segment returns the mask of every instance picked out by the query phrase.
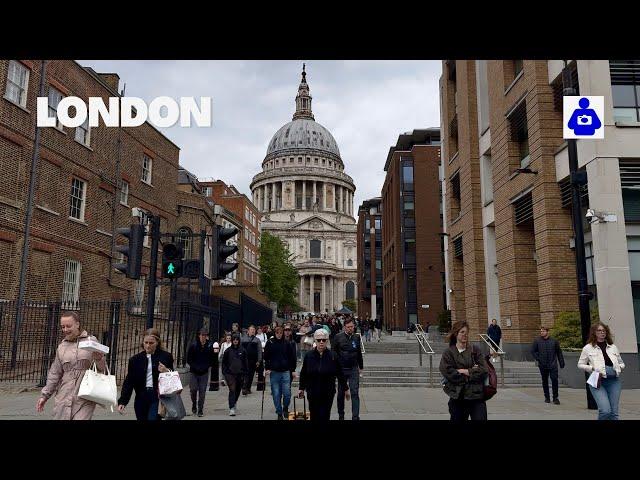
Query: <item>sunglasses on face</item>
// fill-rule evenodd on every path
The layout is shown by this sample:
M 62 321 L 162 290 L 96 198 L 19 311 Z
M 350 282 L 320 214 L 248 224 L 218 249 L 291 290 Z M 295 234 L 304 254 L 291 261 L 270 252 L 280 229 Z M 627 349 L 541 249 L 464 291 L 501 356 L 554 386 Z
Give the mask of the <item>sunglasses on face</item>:
M 325 342 L 328 340 L 326 339 L 318 339 L 315 341 L 320 342 Z

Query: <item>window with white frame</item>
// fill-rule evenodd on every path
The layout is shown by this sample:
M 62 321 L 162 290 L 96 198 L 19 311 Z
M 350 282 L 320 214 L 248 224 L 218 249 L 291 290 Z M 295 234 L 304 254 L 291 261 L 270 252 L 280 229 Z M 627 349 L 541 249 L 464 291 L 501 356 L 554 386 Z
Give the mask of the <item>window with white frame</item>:
M 244 231 L 244 237 L 247 242 L 249 239 L 249 233 L 248 229 L 245 228 Z
M 75 140 L 87 146 L 91 145 L 90 144 L 90 127 L 88 121 L 88 115 L 83 124 L 76 128 L 75 135 Z
M 146 279 L 146 275 L 141 275 L 135 282 L 134 296 L 132 309 L 132 313 L 142 313 L 143 304 L 144 300 L 144 295 Z
M 120 203 L 124 205 L 128 206 L 129 185 L 129 183 L 125 181 L 122 181 L 122 183 L 120 193 Z
M 48 100 L 48 107 L 49 117 L 56 118 L 56 126 L 59 130 L 63 130 L 62 124 L 57 117 L 57 108 L 60 101 L 64 98 L 62 93 L 55 88 L 49 85 Z
M 73 177 L 72 182 L 70 201 L 70 206 L 69 217 L 82 221 L 84 221 L 86 193 L 86 182 Z
M 183 255 L 182 259 L 187 260 L 192 258 L 192 236 L 191 238 L 192 231 L 187 227 L 181 227 L 178 231 L 178 236 L 177 243 L 181 246 L 183 251 Z
M 26 107 L 29 75 L 29 69 L 21 63 L 14 60 L 9 61 L 7 84 L 5 94 L 5 98 L 23 107 Z
M 62 304 L 62 308 L 66 310 L 74 310 L 79 308 L 78 302 L 79 300 L 80 285 L 81 279 L 81 264 L 78 260 L 65 259 L 65 265 L 63 281 Z
M 148 184 L 152 184 L 152 168 L 153 160 L 145 154 L 143 158 L 142 181 Z

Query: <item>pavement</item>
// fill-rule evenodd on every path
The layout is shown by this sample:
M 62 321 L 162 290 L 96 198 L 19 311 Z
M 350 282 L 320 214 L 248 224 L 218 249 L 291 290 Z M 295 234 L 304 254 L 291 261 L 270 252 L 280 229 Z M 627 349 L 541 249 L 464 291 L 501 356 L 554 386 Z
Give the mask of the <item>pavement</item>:
M 489 420 L 591 420 L 597 418 L 597 411 L 586 409 L 586 390 L 562 388 L 560 397 L 561 405 L 545 404 L 541 388 L 510 388 L 499 390 L 497 395 L 487 402 Z M 373 387 L 360 390 L 361 420 L 449 420 L 447 404 L 448 398 L 440 388 L 382 388 Z M 184 420 L 260 420 L 262 392 L 255 392 L 255 386 L 252 394 L 240 397 L 237 406 L 237 417 L 228 417 L 227 390 L 225 386 L 216 392 L 207 392 L 204 412 L 205 416 L 201 418 L 191 416 L 189 392 L 183 390 L 182 397 L 189 415 Z M 44 413 L 36 414 L 35 405 L 39 395 L 39 391 L 21 391 L 6 389 L 0 396 L 0 420 L 44 420 L 51 419 L 52 400 L 47 404 Z M 626 420 L 640 420 L 640 390 L 623 390 L 620 403 L 620 418 Z M 95 420 L 135 420 L 132 400 L 124 415 L 97 407 L 94 416 Z M 264 397 L 264 420 L 277 420 L 269 388 Z M 334 400 L 332 418 L 337 420 L 337 412 Z M 350 418 L 350 402 L 346 402 L 347 418 Z M 298 402 L 298 409 L 302 409 L 302 404 Z

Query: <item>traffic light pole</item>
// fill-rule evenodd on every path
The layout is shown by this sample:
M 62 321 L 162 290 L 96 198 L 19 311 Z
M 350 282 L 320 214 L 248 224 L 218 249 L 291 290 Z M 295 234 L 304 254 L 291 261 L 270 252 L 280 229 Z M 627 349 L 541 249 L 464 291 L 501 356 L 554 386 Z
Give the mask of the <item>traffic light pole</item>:
M 201 230 L 200 235 L 200 264 L 199 279 L 201 295 L 201 304 L 205 306 L 207 299 L 209 292 L 205 292 L 205 274 L 204 267 L 205 243 L 207 235 L 205 230 Z
M 152 241 L 151 248 L 150 277 L 147 301 L 147 316 L 146 329 L 153 328 L 154 320 L 155 301 L 156 293 L 158 251 L 160 236 L 160 217 L 153 214 L 150 218 L 151 237 Z
M 583 345 L 587 344 L 591 322 L 590 318 L 589 301 L 591 297 L 588 287 L 585 253 L 580 187 L 586 183 L 586 174 L 578 171 L 577 141 L 573 139 L 567 139 L 570 176 L 570 181 L 572 192 L 572 216 L 575 238 L 576 271 L 578 284 L 579 306 L 581 325 L 581 330 Z M 576 95 L 572 85 L 571 72 L 566 62 L 562 73 L 563 87 L 563 94 L 569 96 Z M 590 391 L 589 386 L 585 383 L 588 409 L 597 409 L 596 403 Z M 589 375 L 585 371 L 585 379 Z

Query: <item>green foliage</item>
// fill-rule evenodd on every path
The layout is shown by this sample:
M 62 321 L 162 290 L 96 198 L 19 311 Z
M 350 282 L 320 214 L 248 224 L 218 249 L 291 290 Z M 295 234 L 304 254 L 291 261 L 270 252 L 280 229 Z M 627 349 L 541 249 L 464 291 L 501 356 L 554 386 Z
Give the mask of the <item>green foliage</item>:
M 300 308 L 296 299 L 298 295 L 297 291 L 299 282 L 298 274 L 292 262 L 293 255 L 289 251 L 287 245 L 278 237 L 267 232 L 263 232 L 261 236 L 259 265 L 261 274 L 260 287 L 270 301 L 278 303 L 278 309 L 285 310 L 287 307 L 297 312 Z
M 349 299 L 342 301 L 342 305 L 347 308 L 351 310 L 352 312 L 357 313 L 357 304 L 355 300 L 356 299 Z
M 581 349 L 584 345 L 582 340 L 580 316 L 579 312 L 573 311 L 566 311 L 560 313 L 557 318 L 554 325 L 550 330 L 550 336 L 558 340 L 562 349 L 568 349 L 570 348 Z M 591 313 L 591 321 L 592 325 L 599 321 L 598 309 L 596 307 Z
M 440 333 L 448 333 L 451 328 L 451 311 L 447 309 L 438 314 L 438 325 Z

